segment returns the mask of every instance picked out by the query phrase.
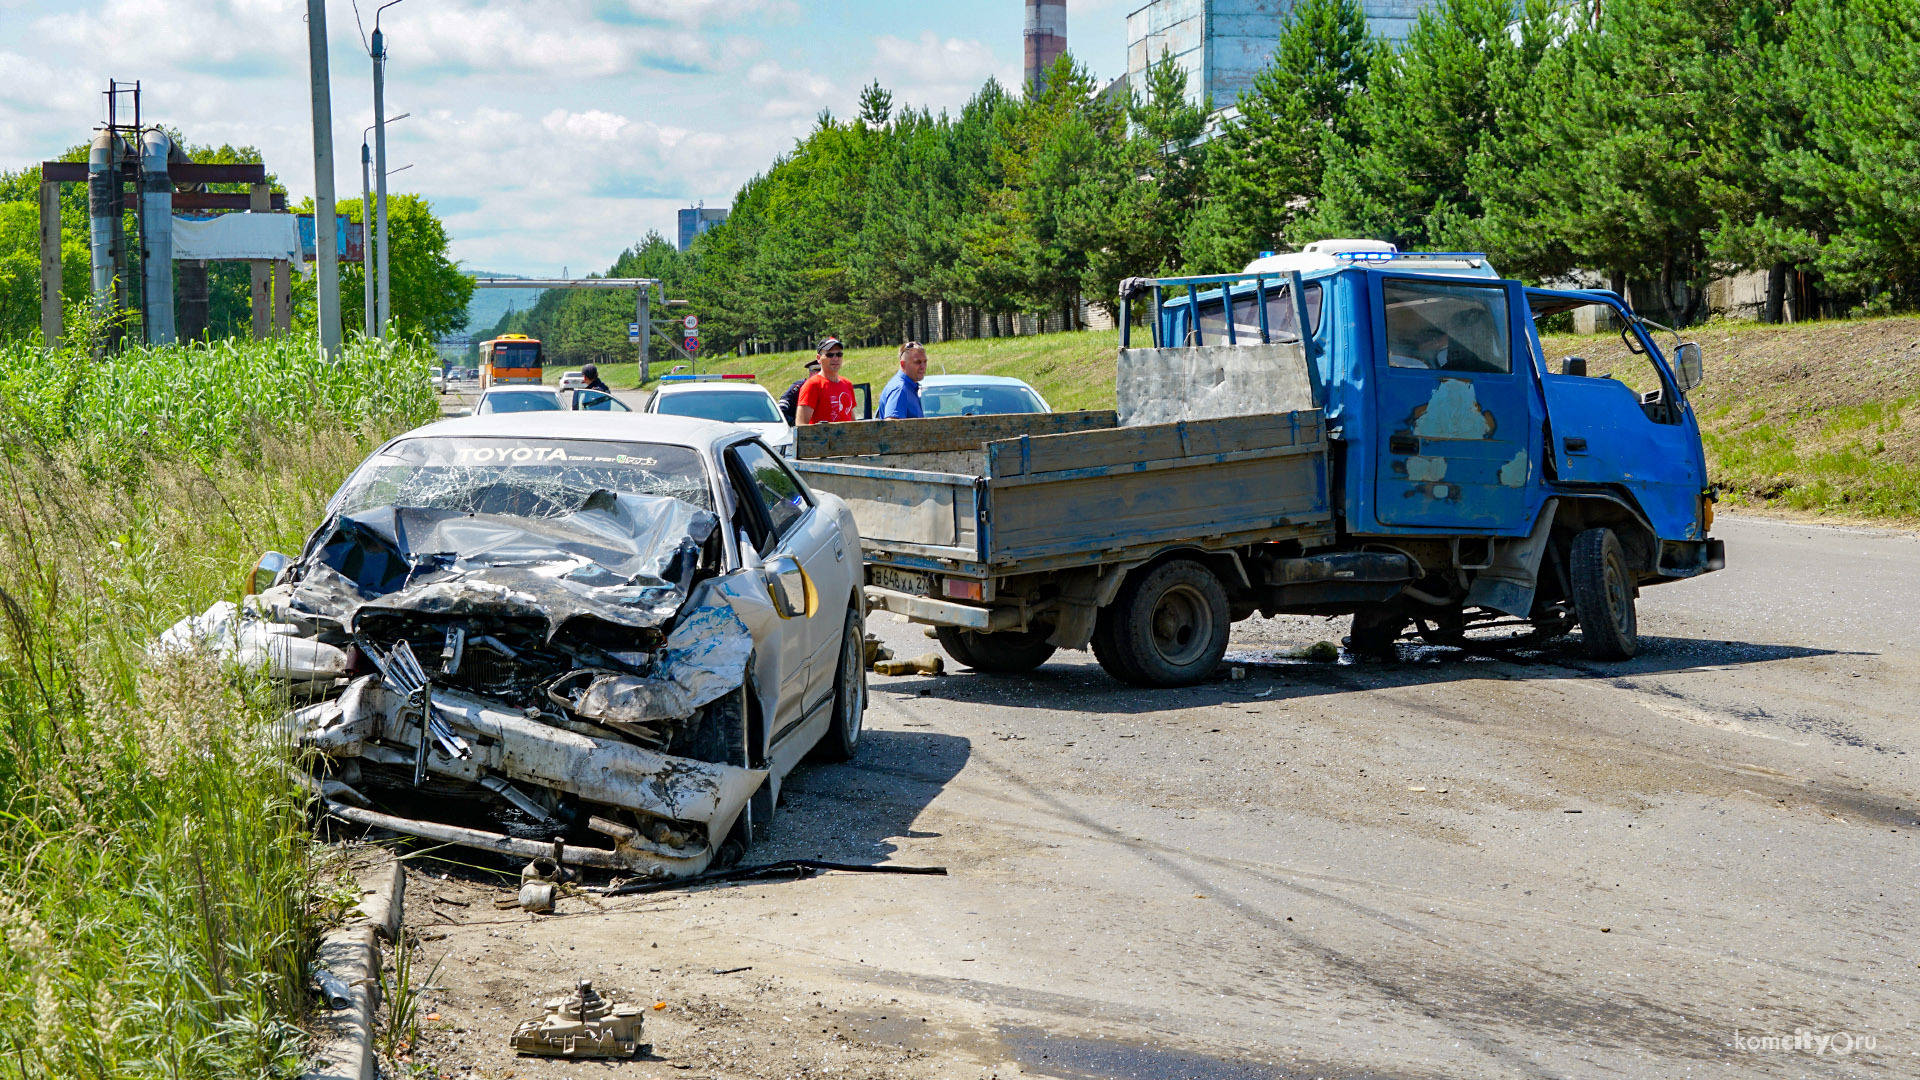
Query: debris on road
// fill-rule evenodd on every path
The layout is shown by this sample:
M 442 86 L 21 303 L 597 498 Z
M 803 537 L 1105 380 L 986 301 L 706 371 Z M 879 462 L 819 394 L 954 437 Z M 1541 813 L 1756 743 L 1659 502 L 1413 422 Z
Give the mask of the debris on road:
M 916 866 L 893 864 L 848 864 L 806 859 L 794 859 L 713 873 L 689 880 L 631 882 L 600 889 L 588 888 L 582 891 L 607 896 L 616 896 L 657 892 L 681 887 L 785 878 L 805 879 L 822 872 L 834 872 L 944 876 L 949 872 L 945 866 Z
M 641 1050 L 642 1008 L 610 1002 L 595 992 L 591 980 L 580 980 L 571 996 L 549 1000 L 545 1016 L 522 1022 L 509 1039 L 512 1048 L 524 1054 L 576 1058 L 606 1058 L 630 1056 Z
M 883 659 L 871 663 L 871 670 L 877 674 L 892 676 L 915 674 L 930 676 L 944 675 L 945 658 L 935 653 L 928 653 L 909 659 Z

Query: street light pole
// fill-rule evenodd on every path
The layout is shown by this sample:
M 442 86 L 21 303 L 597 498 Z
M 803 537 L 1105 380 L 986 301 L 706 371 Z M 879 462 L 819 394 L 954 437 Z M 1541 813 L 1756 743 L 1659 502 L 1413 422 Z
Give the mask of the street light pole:
M 319 343 L 323 358 L 332 359 L 338 355 L 341 337 L 335 195 L 332 152 L 330 85 L 327 46 L 325 0 L 307 0 L 309 41 L 311 105 L 314 143 L 316 244 L 318 261 L 317 292 Z
M 376 262 L 378 275 L 377 294 L 379 334 L 384 336 L 391 317 L 390 295 L 386 152 L 384 108 L 384 67 L 386 56 L 384 36 L 379 24 L 380 13 L 402 0 L 390 0 L 375 11 L 375 25 L 371 37 L 374 108 L 377 239 Z
M 373 268 L 369 259 L 369 244 L 373 214 L 370 173 L 371 154 L 367 140 L 367 135 L 364 131 L 361 155 L 363 191 L 362 222 L 363 227 L 362 266 L 364 300 L 363 315 L 363 334 L 370 339 L 375 336 L 376 298 Z

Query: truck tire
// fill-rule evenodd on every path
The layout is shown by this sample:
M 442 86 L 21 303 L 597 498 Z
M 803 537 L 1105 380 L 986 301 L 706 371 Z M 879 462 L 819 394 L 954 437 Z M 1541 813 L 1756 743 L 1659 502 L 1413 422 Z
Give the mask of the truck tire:
M 1394 603 L 1371 604 L 1358 610 L 1353 614 L 1349 634 L 1345 643 L 1348 650 L 1356 656 L 1376 660 L 1397 660 L 1398 654 L 1395 644 L 1409 620 L 1402 608 Z
M 835 676 L 834 698 L 829 729 L 811 751 L 816 760 L 827 762 L 849 761 L 856 753 L 862 729 L 867 695 L 864 632 L 863 622 L 858 611 L 850 608 L 846 613 Z
M 1228 598 L 1217 577 L 1204 565 L 1185 559 L 1165 562 L 1136 577 L 1130 574 L 1113 603 L 1101 611 L 1094 639 L 1096 658 L 1111 675 L 1124 682 L 1147 687 L 1175 687 L 1195 684 L 1207 678 L 1217 667 L 1226 650 L 1231 619 Z
M 934 635 L 944 650 L 957 662 L 969 667 L 977 667 L 976 659 L 971 647 L 971 634 L 958 627 L 941 625 L 934 627 Z
M 1009 631 L 994 633 L 982 633 L 955 627 L 941 626 L 936 628 L 936 635 L 942 646 L 955 660 L 978 671 L 991 673 L 1018 674 L 1031 672 L 1052 657 L 1056 650 L 1047 640 L 1052 632 L 1052 627 L 1038 627 L 1025 631 Z
M 1603 660 L 1624 660 L 1635 656 L 1638 647 L 1635 596 L 1636 585 L 1617 537 L 1611 529 L 1600 527 L 1582 531 L 1572 540 L 1569 563 L 1573 604 L 1589 656 Z

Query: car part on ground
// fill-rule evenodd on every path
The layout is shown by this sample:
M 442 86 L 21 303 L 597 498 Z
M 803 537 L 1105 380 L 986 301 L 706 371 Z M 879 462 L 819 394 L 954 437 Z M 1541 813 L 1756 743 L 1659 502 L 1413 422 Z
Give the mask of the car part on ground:
M 545 1015 L 519 1024 L 510 1038 L 512 1048 L 524 1054 L 574 1058 L 604 1058 L 627 1057 L 639 1052 L 643 1023 L 643 1008 L 621 1004 L 599 996 L 590 980 L 580 980 L 570 996 L 548 1000 Z

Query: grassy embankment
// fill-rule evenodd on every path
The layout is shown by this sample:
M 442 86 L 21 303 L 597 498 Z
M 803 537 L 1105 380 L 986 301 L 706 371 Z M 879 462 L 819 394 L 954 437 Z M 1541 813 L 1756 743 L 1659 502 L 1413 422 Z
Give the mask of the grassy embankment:
M 1898 317 L 1774 326 L 1740 322 L 1716 322 L 1687 332 L 1704 346 L 1708 380 L 1691 395 L 1702 424 L 1711 473 L 1729 504 L 1898 521 L 1920 520 L 1920 318 Z M 1108 331 L 937 344 L 930 349 L 934 370 L 1010 375 L 1030 381 L 1058 409 L 1112 407 L 1116 332 Z M 791 353 L 743 358 L 706 357 L 700 371 L 752 371 L 777 394 L 795 377 L 810 354 Z M 894 369 L 893 349 L 850 350 L 845 371 L 856 381 L 871 381 L 876 391 Z M 1609 334 L 1590 339 L 1557 335 L 1543 342 L 1550 357 L 1601 350 L 1615 342 Z M 613 386 L 633 386 L 637 373 L 633 364 L 602 368 Z
M 333 488 L 376 439 L 437 412 L 419 373 L 424 355 L 354 347 L 341 365 L 321 366 L 309 341 L 134 350 L 105 361 L 0 342 L 0 929 L 0 1074 L 29 1077 L 219 1077 L 288 1075 L 300 1069 L 307 963 L 326 892 L 305 833 L 304 800 L 289 778 L 287 750 L 268 734 L 284 703 L 259 679 L 200 655 L 149 657 L 147 643 L 180 616 L 241 595 L 242 576 L 262 549 L 296 550 Z

